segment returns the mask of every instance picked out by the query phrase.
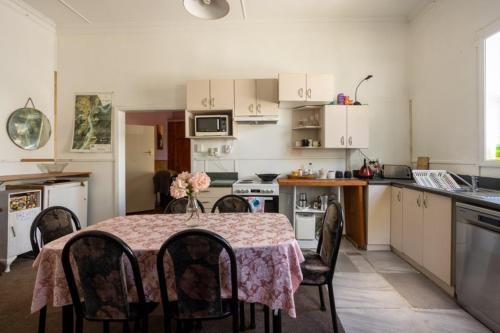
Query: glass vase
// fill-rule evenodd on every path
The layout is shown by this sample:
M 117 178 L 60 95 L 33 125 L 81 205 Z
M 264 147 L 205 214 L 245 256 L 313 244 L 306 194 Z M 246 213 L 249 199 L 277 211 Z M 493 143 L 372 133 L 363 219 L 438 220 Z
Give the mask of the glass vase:
M 197 226 L 201 224 L 201 211 L 197 198 L 195 194 L 191 194 L 193 195 L 188 195 L 188 202 L 186 208 L 186 214 L 187 218 L 186 221 L 186 225 L 189 227 L 193 227 Z

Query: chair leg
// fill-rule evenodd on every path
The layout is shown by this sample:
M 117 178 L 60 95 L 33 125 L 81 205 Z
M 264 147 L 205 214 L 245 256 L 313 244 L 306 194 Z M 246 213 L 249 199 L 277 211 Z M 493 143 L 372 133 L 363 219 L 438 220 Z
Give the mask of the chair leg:
M 240 301 L 240 324 L 239 322 L 240 330 L 241 332 L 245 331 L 245 309 L 244 302 L 242 301 Z
M 123 333 L 130 333 L 129 321 L 128 323 L 128 321 L 124 321 L 123 324 Z
M 264 308 L 263 313 L 264 311 L 264 323 L 265 333 L 270 333 L 270 328 L 269 311 L 269 307 L 265 305 Z
M 110 331 L 110 326 L 108 321 L 104 321 L 103 324 L 103 332 L 105 333 L 109 333 Z
M 77 316 L 76 319 L 75 328 L 75 332 L 78 333 L 83 333 L 83 318 L 81 316 Z
M 251 303 L 250 306 L 250 324 L 249 328 L 253 330 L 254 329 L 256 328 L 256 320 L 255 307 L 255 303 Z
M 331 315 L 332 319 L 333 329 L 334 333 L 338 333 L 337 317 L 335 303 L 333 289 L 332 283 L 330 280 L 328 284 L 328 289 L 330 305 Z
M 323 285 L 319 285 L 321 286 L 318 286 L 319 290 L 320 306 L 321 311 L 326 311 L 325 303 L 324 300 L 323 289 Z
M 142 326 L 142 333 L 148 333 L 149 329 L 149 319 L 148 315 L 147 315 L 143 317 Z
M 73 333 L 74 326 L 73 319 L 73 315 L 74 309 L 73 311 L 73 306 L 72 304 L 70 305 L 66 305 L 62 307 L 62 329 L 63 333 Z
M 281 333 L 282 327 L 281 314 L 281 310 L 275 310 L 277 311 L 272 310 L 273 326 L 273 333 Z
M 38 332 L 41 333 L 45 333 L 46 319 L 47 307 L 45 306 L 39 310 L 39 317 Z

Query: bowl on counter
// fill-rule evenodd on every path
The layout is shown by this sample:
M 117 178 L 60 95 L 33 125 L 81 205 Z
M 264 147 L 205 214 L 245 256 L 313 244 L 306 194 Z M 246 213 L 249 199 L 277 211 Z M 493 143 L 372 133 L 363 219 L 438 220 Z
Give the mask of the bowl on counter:
M 63 171 L 68 164 L 69 163 L 59 163 L 55 162 L 57 163 L 38 163 L 37 166 L 42 173 L 59 173 L 63 172 Z

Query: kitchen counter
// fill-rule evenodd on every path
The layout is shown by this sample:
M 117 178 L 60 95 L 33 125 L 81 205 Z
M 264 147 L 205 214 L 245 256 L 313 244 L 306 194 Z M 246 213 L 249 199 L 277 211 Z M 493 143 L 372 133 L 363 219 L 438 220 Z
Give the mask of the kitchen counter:
M 354 186 L 367 186 L 368 182 L 364 180 L 354 178 L 350 179 L 299 179 L 279 178 L 277 181 L 280 186 L 299 186 L 322 187 L 335 187 L 339 186 L 343 187 Z
M 87 178 L 92 174 L 89 172 L 60 172 L 56 173 L 44 173 L 24 174 L 0 176 L 0 185 L 7 182 L 16 182 L 20 181 L 39 180 L 51 179 L 62 178 Z

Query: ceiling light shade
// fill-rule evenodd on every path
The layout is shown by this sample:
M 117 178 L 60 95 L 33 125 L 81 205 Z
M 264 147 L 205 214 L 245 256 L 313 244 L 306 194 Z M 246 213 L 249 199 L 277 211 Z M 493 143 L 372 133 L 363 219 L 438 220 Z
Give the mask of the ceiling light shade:
M 183 0 L 184 6 L 187 11 L 192 15 L 198 18 L 210 20 L 220 19 L 228 14 L 230 8 L 229 3 L 225 0 Z

